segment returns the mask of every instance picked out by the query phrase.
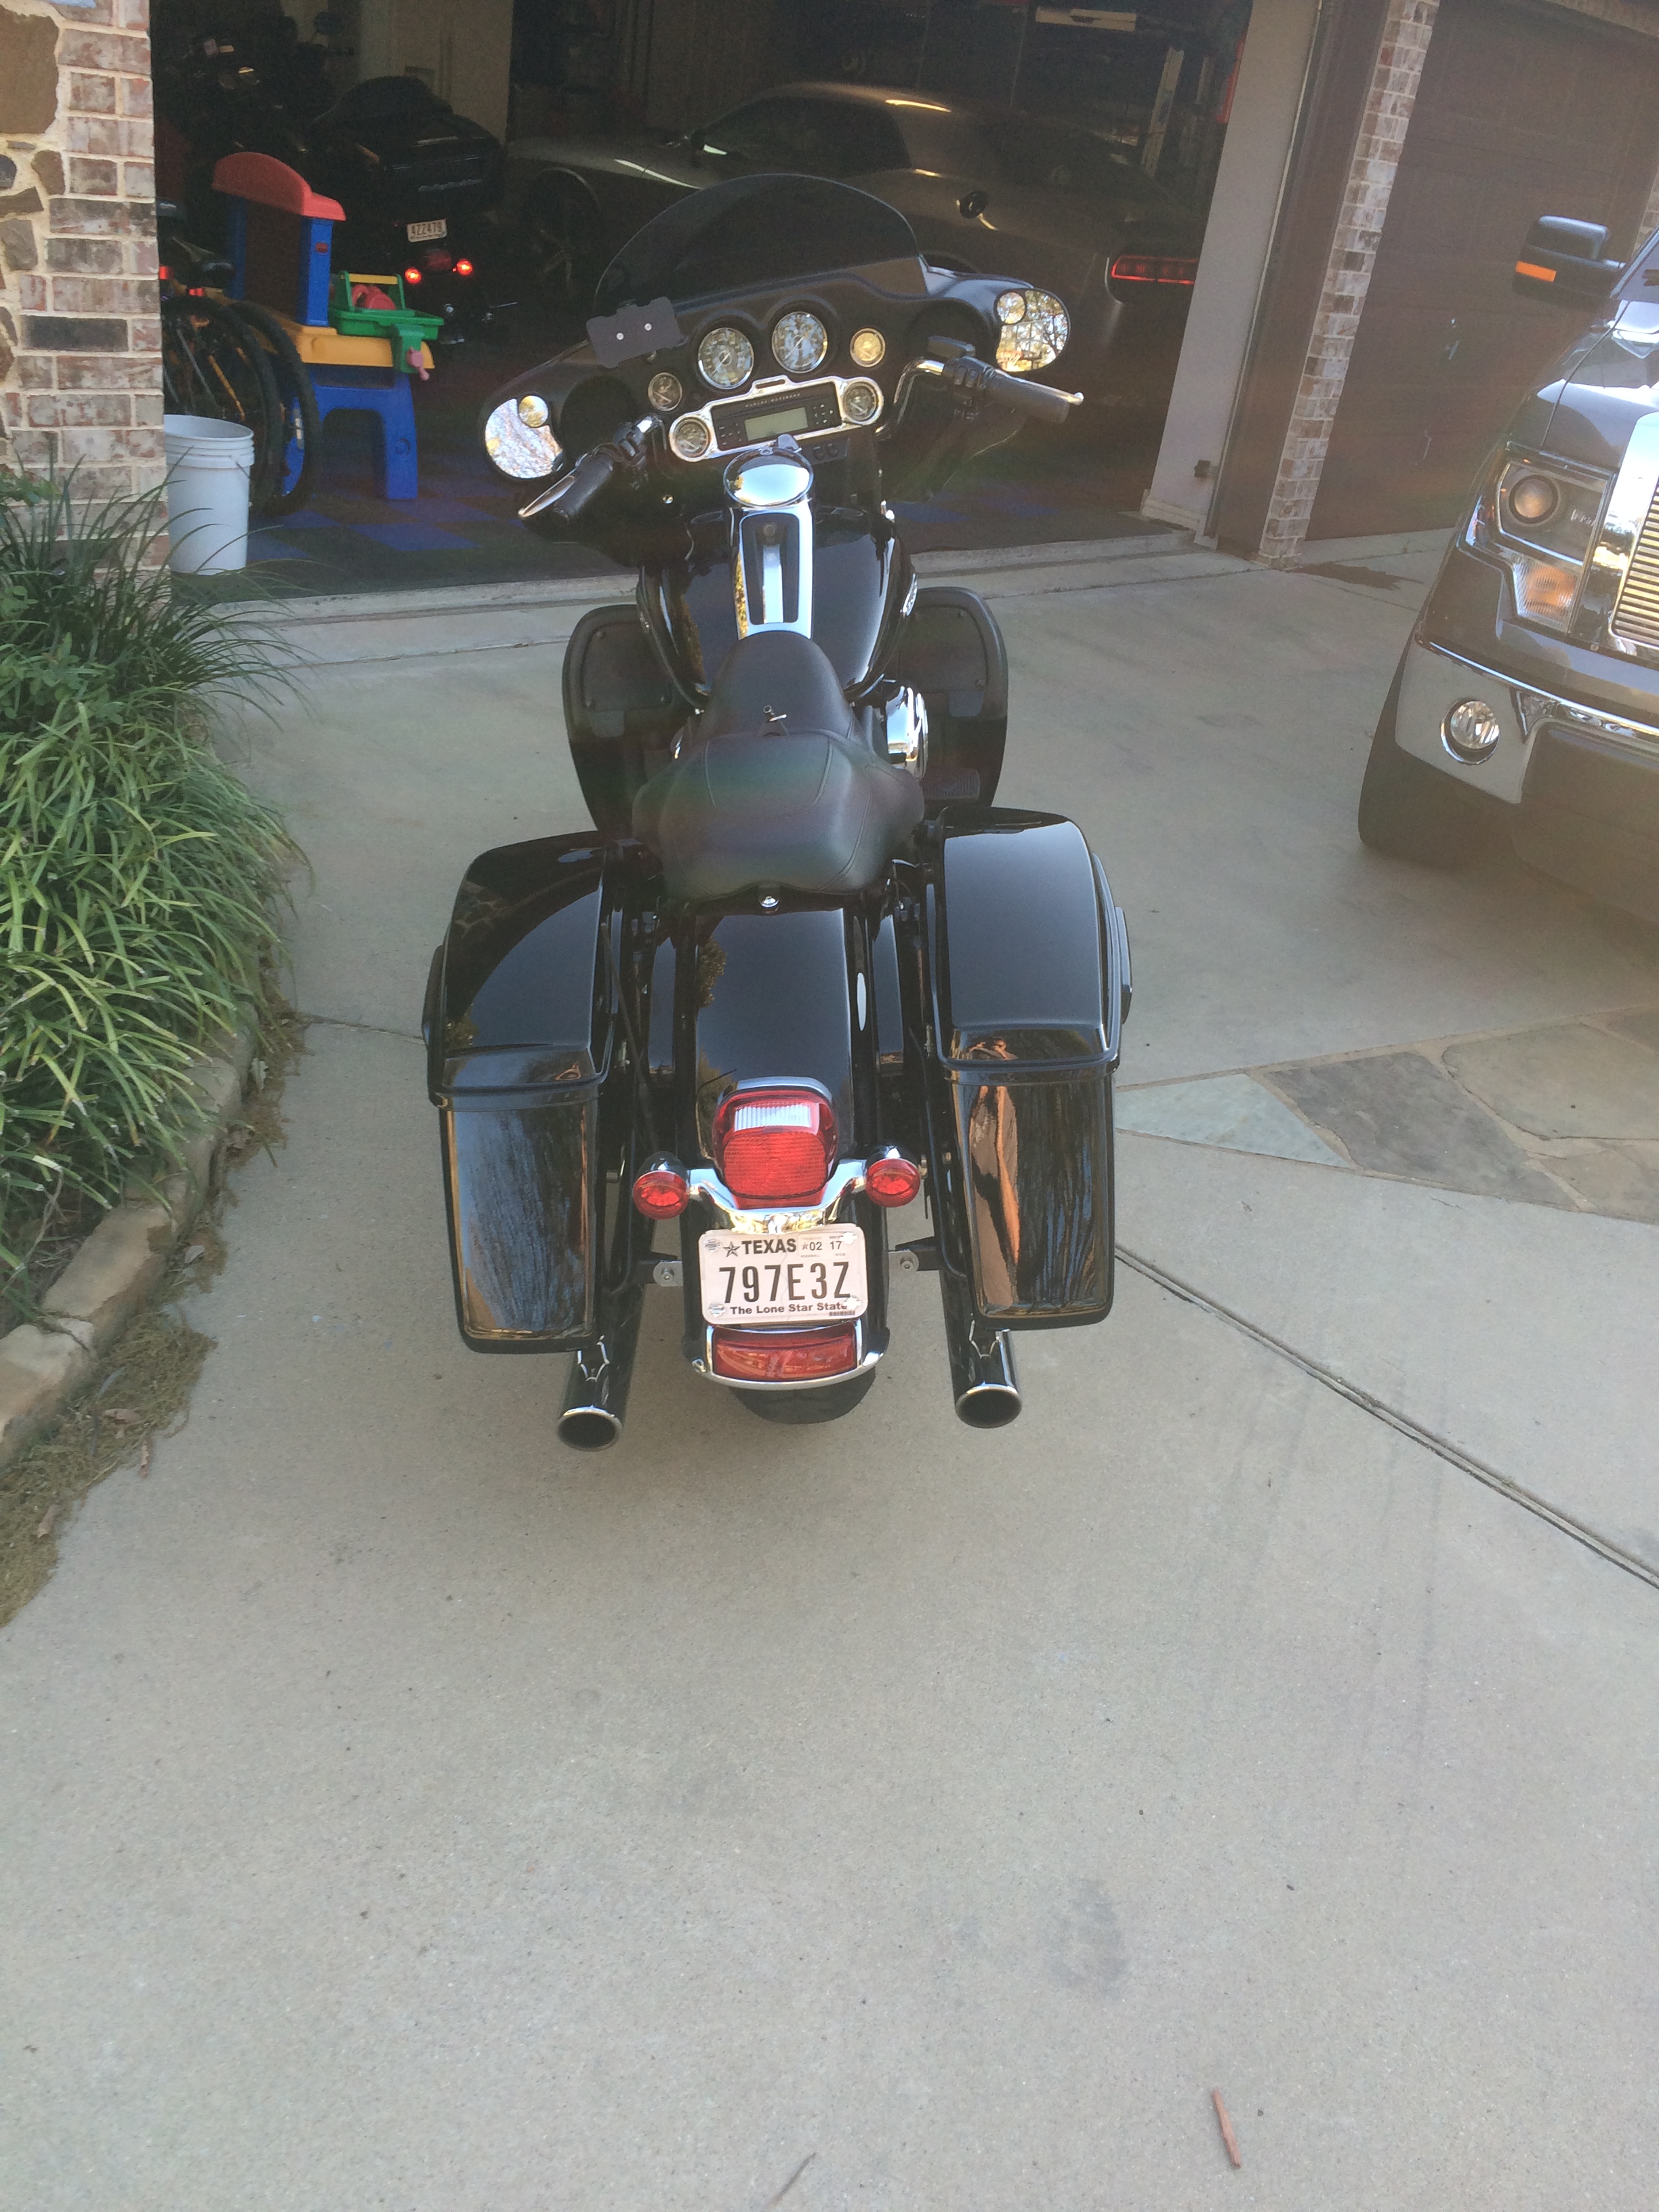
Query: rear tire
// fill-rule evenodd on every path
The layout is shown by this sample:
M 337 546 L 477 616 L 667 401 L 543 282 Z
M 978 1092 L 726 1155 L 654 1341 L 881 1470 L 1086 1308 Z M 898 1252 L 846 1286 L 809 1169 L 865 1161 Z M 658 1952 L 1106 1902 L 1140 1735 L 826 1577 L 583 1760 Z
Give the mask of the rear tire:
M 312 496 L 322 436 L 321 419 L 307 368 L 280 319 L 258 303 L 240 300 L 230 303 L 236 316 L 250 327 L 268 350 L 282 417 L 282 449 L 273 473 L 273 486 L 259 510 L 261 519 L 279 519 L 302 509 Z M 284 484 L 289 467 L 295 464 L 292 483 Z
M 758 1390 L 738 1390 L 734 1394 L 756 1417 L 780 1425 L 817 1425 L 842 1418 L 860 1404 L 873 1385 L 876 1371 L 873 1368 L 865 1374 L 811 1389 L 774 1393 Z
M 1358 814 L 1358 836 L 1370 849 L 1422 866 L 1446 871 L 1475 860 L 1492 842 L 1496 825 L 1491 811 L 1495 802 L 1398 748 L 1389 718 L 1374 737 L 1361 790 Z

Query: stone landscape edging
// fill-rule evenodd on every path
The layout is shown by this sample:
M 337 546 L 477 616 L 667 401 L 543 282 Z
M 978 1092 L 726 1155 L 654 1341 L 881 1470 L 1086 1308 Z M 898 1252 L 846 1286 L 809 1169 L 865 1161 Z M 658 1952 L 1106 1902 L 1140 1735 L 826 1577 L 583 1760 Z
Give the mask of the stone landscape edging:
M 66 1406 L 161 1279 L 169 1255 L 198 1216 L 210 1191 L 213 1162 L 240 1102 L 257 1041 L 252 1027 L 240 1030 L 228 1053 L 202 1054 L 190 1079 L 210 1118 L 184 1148 L 179 1164 L 155 1193 L 132 1194 L 109 1212 L 79 1246 L 42 1300 L 42 1319 L 17 1325 L 0 1337 L 0 1468 Z

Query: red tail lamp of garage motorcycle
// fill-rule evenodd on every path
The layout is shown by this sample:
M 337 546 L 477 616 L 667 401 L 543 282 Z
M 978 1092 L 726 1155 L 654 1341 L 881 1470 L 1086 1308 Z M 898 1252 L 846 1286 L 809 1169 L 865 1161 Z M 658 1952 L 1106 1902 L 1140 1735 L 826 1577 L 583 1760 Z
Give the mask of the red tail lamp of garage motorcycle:
M 858 1364 L 857 1331 L 851 1323 L 827 1328 L 799 1329 L 717 1328 L 712 1332 L 713 1372 L 728 1380 L 760 1383 L 798 1382 L 827 1380 L 852 1371 Z
M 722 1179 L 738 1200 L 749 1206 L 815 1200 L 821 1194 L 836 1157 L 838 1131 L 828 1099 L 816 1087 L 755 1086 L 730 1093 L 715 1114 L 711 1151 Z

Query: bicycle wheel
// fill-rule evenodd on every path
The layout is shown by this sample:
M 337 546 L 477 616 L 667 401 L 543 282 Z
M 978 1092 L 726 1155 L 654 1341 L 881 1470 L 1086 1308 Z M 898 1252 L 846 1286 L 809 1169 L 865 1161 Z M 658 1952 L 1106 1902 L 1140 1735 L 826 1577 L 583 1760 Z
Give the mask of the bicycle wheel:
M 276 385 L 264 347 L 226 306 L 208 297 L 168 296 L 161 301 L 164 400 L 167 411 L 240 422 L 253 434 L 254 458 L 250 489 L 250 513 L 258 514 L 270 495 L 282 459 L 283 416 Z
M 263 517 L 276 520 L 303 508 L 312 496 L 321 442 L 321 420 L 308 370 L 279 317 L 258 302 L 240 300 L 230 302 L 234 313 L 255 332 L 268 352 L 283 417 L 282 463 L 270 493 L 258 509 Z

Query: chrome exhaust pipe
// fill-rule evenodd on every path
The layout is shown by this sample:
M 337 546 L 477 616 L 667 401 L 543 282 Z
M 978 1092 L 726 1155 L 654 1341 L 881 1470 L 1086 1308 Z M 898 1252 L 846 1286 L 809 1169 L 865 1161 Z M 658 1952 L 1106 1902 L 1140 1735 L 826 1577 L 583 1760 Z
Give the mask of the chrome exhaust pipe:
M 957 1418 L 967 1425 L 984 1431 L 1005 1427 L 1018 1418 L 1024 1406 L 1017 1378 L 1011 1332 L 1004 1330 L 993 1331 L 975 1318 L 965 1286 L 942 1272 L 940 1279 L 953 1400 Z
M 625 1417 L 638 1339 L 643 1294 L 636 1285 L 629 1286 L 610 1329 L 575 1351 L 556 1431 L 560 1442 L 574 1450 L 592 1451 L 609 1448 L 620 1438 Z

